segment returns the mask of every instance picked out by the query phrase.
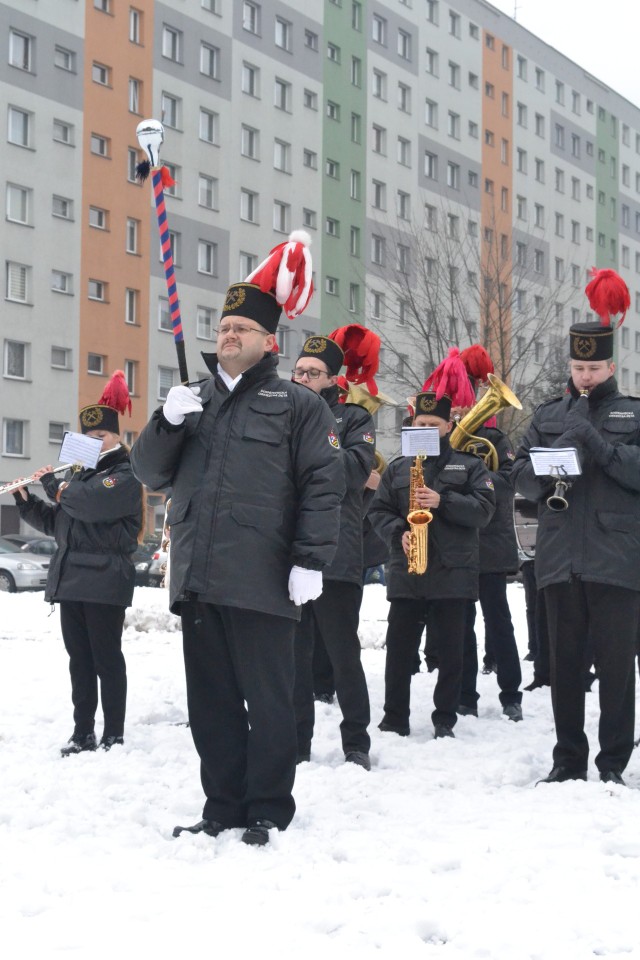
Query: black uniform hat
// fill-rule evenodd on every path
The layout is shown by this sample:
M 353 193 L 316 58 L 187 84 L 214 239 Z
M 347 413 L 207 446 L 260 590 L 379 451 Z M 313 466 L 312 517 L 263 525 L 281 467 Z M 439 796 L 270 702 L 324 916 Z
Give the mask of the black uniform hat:
M 452 401 L 450 397 L 445 394 L 438 399 L 434 391 L 418 393 L 415 399 L 415 409 L 414 418 L 420 415 L 428 415 L 438 417 L 446 421 L 450 420 Z
M 103 430 L 119 435 L 120 431 L 119 422 L 119 414 L 123 414 L 127 408 L 131 416 L 131 400 L 123 371 L 117 370 L 108 381 L 98 403 L 83 407 L 79 415 L 81 431 L 84 435 L 93 430 Z
M 307 338 L 303 345 L 298 360 L 302 357 L 312 357 L 325 363 L 328 369 L 330 375 L 337 376 L 339 373 L 344 363 L 344 353 L 340 346 L 333 340 L 323 336 L 319 335 Z
M 621 326 L 630 305 L 630 297 L 628 287 L 624 281 L 615 271 L 607 269 L 597 271 L 594 267 L 592 271 L 592 278 L 585 290 L 590 305 L 600 318 L 600 322 L 575 324 L 570 327 L 570 357 L 575 360 L 592 361 L 608 360 L 614 355 L 614 329 L 611 325 L 611 315 L 622 314 L 616 326 Z

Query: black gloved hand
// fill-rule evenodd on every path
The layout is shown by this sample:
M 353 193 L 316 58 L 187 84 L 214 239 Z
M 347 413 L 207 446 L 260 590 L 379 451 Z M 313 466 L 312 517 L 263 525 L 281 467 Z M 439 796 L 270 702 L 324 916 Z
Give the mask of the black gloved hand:
M 565 446 L 576 446 L 577 450 L 582 450 L 593 458 L 598 465 L 603 466 L 609 463 L 614 453 L 614 445 L 604 439 L 588 420 L 576 419 L 572 426 L 570 426 L 554 445 L 559 446 L 564 445 L 559 441 L 564 441 Z M 581 463 L 585 462 L 581 454 Z
M 565 421 L 565 425 L 568 427 L 574 425 L 575 423 L 582 422 L 589 419 L 589 403 L 586 396 L 580 396 L 571 407 L 567 414 Z
M 43 474 L 40 478 L 40 482 L 49 499 L 55 502 L 58 491 L 61 481 L 57 479 L 57 478 L 53 472 Z

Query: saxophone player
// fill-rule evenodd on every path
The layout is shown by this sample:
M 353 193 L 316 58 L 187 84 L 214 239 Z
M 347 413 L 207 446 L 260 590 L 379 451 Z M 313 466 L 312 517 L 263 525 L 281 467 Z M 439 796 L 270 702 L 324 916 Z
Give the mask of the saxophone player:
M 439 670 L 434 695 L 433 721 L 435 737 L 452 737 L 460 698 L 467 601 L 478 598 L 479 552 L 478 530 L 489 522 L 495 507 L 493 484 L 483 463 L 476 457 L 453 449 L 449 443 L 452 397 L 431 392 L 417 394 L 412 425 L 436 427 L 440 438 L 440 454 L 423 462 L 424 485 L 414 490 L 417 508 L 430 510 L 434 516 L 428 527 L 428 566 L 424 573 L 416 575 L 408 573 L 410 481 L 413 458 L 401 457 L 392 462 L 384 473 L 369 513 L 370 518 L 382 539 L 390 545 L 390 557 L 387 567 L 387 597 L 390 602 L 386 642 L 385 693 L 384 715 L 379 730 L 405 736 L 410 734 L 410 688 L 416 650 L 425 626 L 437 643 Z

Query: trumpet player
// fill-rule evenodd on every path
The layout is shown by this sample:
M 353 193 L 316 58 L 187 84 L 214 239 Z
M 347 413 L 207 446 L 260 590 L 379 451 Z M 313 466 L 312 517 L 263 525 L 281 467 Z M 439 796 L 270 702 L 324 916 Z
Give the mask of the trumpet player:
M 414 426 L 436 427 L 440 438 L 440 454 L 425 459 L 423 469 L 424 485 L 414 491 L 418 508 L 431 511 L 434 517 L 428 525 L 428 563 L 425 573 L 409 574 L 410 530 L 408 522 L 412 457 L 401 457 L 392 462 L 384 473 L 368 515 L 382 539 L 390 544 L 390 558 L 386 569 L 387 595 L 390 602 L 386 642 L 385 691 L 384 715 L 378 729 L 402 736 L 410 734 L 410 689 L 416 651 L 425 625 L 437 648 L 438 671 L 432 716 L 435 738 L 453 737 L 460 697 L 467 601 L 478 599 L 479 551 L 478 530 L 489 522 L 495 507 L 493 483 L 480 458 L 453 449 L 449 444 L 452 398 L 427 391 L 417 395 L 412 413 Z
M 584 730 L 585 698 L 584 677 L 587 649 L 592 648 L 599 685 L 599 752 L 594 760 L 602 782 L 624 785 L 623 774 L 634 745 L 635 680 L 634 659 L 640 603 L 640 400 L 620 394 L 614 374 L 614 332 L 610 316 L 621 313 L 620 325 L 631 301 L 624 281 L 612 270 L 595 271 L 586 291 L 591 306 L 601 322 L 575 324 L 569 330 L 570 374 L 567 393 L 540 405 L 516 457 L 513 474 L 516 490 L 538 503 L 539 524 L 536 545 L 535 569 L 537 584 L 545 596 L 550 647 L 550 679 L 556 734 L 552 769 L 542 782 L 549 783 L 587 779 L 589 745 Z M 576 447 L 583 471 L 565 491 L 566 509 L 550 509 L 548 501 L 554 492 L 554 479 L 535 476 L 528 451 L 534 446 Z

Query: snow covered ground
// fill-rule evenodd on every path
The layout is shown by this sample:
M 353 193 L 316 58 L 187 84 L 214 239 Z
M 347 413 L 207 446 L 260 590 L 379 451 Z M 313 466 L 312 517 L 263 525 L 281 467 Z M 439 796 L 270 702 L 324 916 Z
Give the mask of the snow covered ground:
M 413 680 L 412 737 L 403 739 L 376 730 L 382 714 L 386 603 L 382 587 L 365 587 L 362 628 L 363 658 L 372 700 L 372 772 L 344 764 L 339 738 L 337 706 L 319 705 L 312 761 L 299 767 L 295 790 L 298 812 L 292 826 L 261 850 L 239 843 L 240 831 L 228 831 L 216 840 L 203 836 L 170 837 L 173 826 L 200 820 L 202 803 L 197 760 L 187 726 L 179 622 L 167 612 L 165 591 L 139 588 L 127 617 L 125 649 L 130 682 L 125 747 L 61 760 L 58 749 L 72 732 L 68 671 L 57 618 L 38 594 L 0 595 L 0 940 L 3 957 L 14 960 L 213 957 L 366 958 L 469 960 L 581 960 L 593 956 L 640 958 L 637 913 L 640 891 L 640 749 L 632 758 L 626 776 L 629 788 L 603 786 L 591 765 L 589 782 L 533 786 L 550 769 L 553 727 L 548 688 L 524 694 L 525 722 L 516 724 L 502 717 L 494 677 L 479 677 L 480 718 L 460 718 L 454 740 L 433 740 L 430 716 L 434 677 L 423 672 Z M 509 587 L 521 654 L 527 652 L 523 590 L 516 584 Z M 589 739 L 596 744 L 598 684 L 587 698 Z M 525 684 L 531 678 L 531 665 L 523 662 Z

